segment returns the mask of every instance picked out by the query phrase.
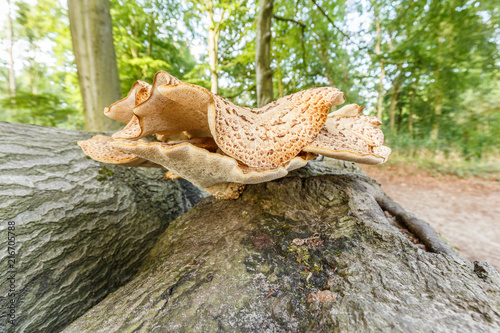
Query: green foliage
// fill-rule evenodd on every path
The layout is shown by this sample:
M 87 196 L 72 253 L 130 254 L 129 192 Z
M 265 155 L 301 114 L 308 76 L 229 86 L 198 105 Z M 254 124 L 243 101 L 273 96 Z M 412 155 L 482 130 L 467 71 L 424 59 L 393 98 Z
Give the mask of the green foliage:
M 83 128 L 83 117 L 79 111 L 66 103 L 66 101 L 56 94 L 51 93 L 35 94 L 24 91 L 18 91 L 15 97 L 7 97 L 0 100 L 0 106 L 3 110 L 7 110 L 2 115 L 2 120 L 46 126 L 69 128 Z
M 499 12 L 491 8 L 490 2 L 472 1 L 403 1 L 395 3 L 381 0 L 372 2 L 372 9 L 378 6 L 383 38 L 381 57 L 372 54 L 373 78 L 378 75 L 379 59 L 384 59 L 387 72 L 385 91 L 383 121 L 389 144 L 402 156 L 430 161 L 429 155 L 435 154 L 435 162 L 443 165 L 442 157 L 458 156 L 465 161 L 478 161 L 499 152 L 500 146 L 500 117 L 498 99 L 500 78 L 498 70 Z M 391 103 L 395 103 L 393 116 L 390 115 Z M 390 117 L 395 119 L 392 127 Z
M 151 83 L 156 71 L 165 70 L 171 74 L 182 79 L 194 69 L 196 62 L 190 51 L 188 43 L 179 29 L 178 21 L 181 16 L 181 3 L 177 1 L 146 0 L 142 1 L 122 0 L 111 0 L 111 12 L 113 20 L 113 30 L 115 47 L 123 94 L 125 95 L 136 80 L 143 80 Z
M 14 60 L 18 63 L 22 62 L 24 66 L 22 72 L 16 74 L 16 94 L 12 98 L 7 91 L 8 73 L 7 69 L 2 69 L 6 84 L 0 91 L 0 103 L 2 107 L 0 114 L 0 120 L 70 128 L 83 128 L 83 114 L 81 110 L 81 99 L 78 86 L 76 67 L 73 62 L 69 25 L 66 10 L 59 1 L 55 2 L 50 0 L 39 0 L 34 6 L 21 1 L 15 3 L 17 7 L 16 15 L 13 19 L 14 41 L 25 48 L 21 57 Z M 42 57 L 51 61 L 39 61 Z
M 272 62 L 275 98 L 311 87 L 333 85 L 345 91 L 349 103 L 357 103 L 366 106 L 366 113 L 376 113 L 373 107 L 377 96 L 382 62 L 386 74 L 383 80 L 383 127 L 388 143 L 396 151 L 391 159 L 420 160 L 431 168 L 453 170 L 465 174 L 476 172 L 488 173 L 497 169 L 500 146 L 500 75 L 499 70 L 500 12 L 492 0 L 414 0 L 408 1 L 370 0 L 354 3 L 343 0 L 331 1 L 321 0 L 295 1 L 275 0 L 272 30 Z M 186 81 L 210 88 L 210 72 L 208 64 L 207 37 L 209 26 L 219 28 L 218 55 L 219 93 L 240 104 L 255 106 L 255 45 L 258 2 L 235 0 L 110 0 L 116 53 L 124 96 L 138 78 L 150 82 L 157 70 L 165 70 Z M 17 64 L 22 63 L 22 70 L 16 73 L 17 93 L 13 98 L 8 95 L 8 62 L 0 58 L 0 120 L 28 122 L 46 125 L 78 128 L 82 125 L 81 104 L 65 5 L 62 1 L 39 0 L 34 4 L 11 0 L 15 3 L 13 16 L 15 44 L 24 48 L 22 56 L 15 59 Z M 380 22 L 380 55 L 375 51 L 378 33 L 375 18 Z M 210 7 L 214 14 L 212 22 L 207 16 Z

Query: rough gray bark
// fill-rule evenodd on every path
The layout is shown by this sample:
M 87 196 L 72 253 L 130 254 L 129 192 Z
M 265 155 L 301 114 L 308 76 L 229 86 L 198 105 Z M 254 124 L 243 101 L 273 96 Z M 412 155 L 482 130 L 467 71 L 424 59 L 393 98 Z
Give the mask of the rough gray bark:
M 193 187 L 176 181 L 162 180 L 163 170 L 159 169 L 115 167 L 98 163 L 86 157 L 75 142 L 91 137 L 88 133 L 51 128 L 0 122 L 0 270 L 3 274 L 0 283 L 0 332 L 58 332 L 115 289 L 129 281 L 137 271 L 143 260 L 169 222 L 201 199 L 199 191 Z M 15 301 L 14 326 L 10 322 L 10 309 L 5 306 Z M 8 250 L 7 238 L 14 236 L 14 242 Z M 11 250 L 15 252 L 14 256 L 7 255 Z M 9 291 L 13 281 L 14 291 Z M 14 225 L 14 230 L 7 229 Z M 12 273 L 15 280 L 10 280 Z
M 273 13 L 273 4 L 274 0 L 259 0 L 259 11 L 257 25 L 257 35 L 255 48 L 256 66 L 256 75 L 257 101 L 258 107 L 265 105 L 273 100 L 273 86 L 272 77 L 273 73 L 271 67 L 271 29 Z
M 327 159 L 322 162 L 312 162 L 283 179 L 263 184 L 248 186 L 239 200 L 225 201 L 208 198 L 170 224 L 134 279 L 101 302 L 67 328 L 65 332 L 338 332 L 485 332 L 500 330 L 500 274 L 494 267 L 482 262 L 468 263 L 457 254 L 448 255 L 426 251 L 405 228 L 381 209 L 377 201 L 385 196 L 376 182 L 363 174 L 350 163 L 335 163 Z
M 119 126 L 117 122 L 104 116 L 103 109 L 121 98 L 121 90 L 112 33 L 112 25 L 109 0 L 68 0 L 68 7 L 74 56 L 78 71 L 79 81 L 85 115 L 85 125 L 87 131 L 103 131 L 115 129 Z

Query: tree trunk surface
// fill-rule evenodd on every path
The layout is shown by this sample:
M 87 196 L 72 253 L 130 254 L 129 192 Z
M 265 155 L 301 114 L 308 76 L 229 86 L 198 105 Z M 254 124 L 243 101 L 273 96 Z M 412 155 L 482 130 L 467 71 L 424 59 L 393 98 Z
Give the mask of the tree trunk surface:
M 67 328 L 65 332 L 358 332 L 487 332 L 500 330 L 500 272 L 487 263 L 466 261 L 443 242 L 446 254 L 429 252 L 409 230 L 381 209 L 377 202 L 389 201 L 376 181 L 366 176 L 354 164 L 326 159 L 322 162 L 314 161 L 283 179 L 248 187 L 238 200 L 217 200 L 210 196 L 170 224 L 144 262 L 134 279 L 110 295 Z M 431 228 L 420 220 L 419 231 Z M 404 211 L 396 215 L 406 217 Z
M 259 10 L 257 26 L 257 35 L 255 48 L 256 64 L 256 73 L 257 101 L 258 107 L 264 106 L 274 100 L 273 91 L 273 83 L 272 79 L 273 73 L 271 67 L 271 29 L 273 13 L 273 4 L 274 0 L 259 0 Z
M 120 82 L 113 40 L 109 0 L 68 0 L 68 9 L 73 47 L 78 74 L 85 116 L 85 126 L 88 131 L 100 131 L 113 130 L 119 128 L 119 123 L 105 116 L 103 110 L 121 98 Z
M 202 198 L 199 190 L 188 183 L 162 180 L 163 171 L 159 169 L 114 167 L 96 162 L 86 157 L 75 142 L 91 137 L 89 133 L 26 125 L 0 122 L 0 270 L 3 274 L 0 283 L 0 332 L 59 332 L 114 290 L 128 282 L 138 270 L 142 262 L 170 221 L 189 209 Z

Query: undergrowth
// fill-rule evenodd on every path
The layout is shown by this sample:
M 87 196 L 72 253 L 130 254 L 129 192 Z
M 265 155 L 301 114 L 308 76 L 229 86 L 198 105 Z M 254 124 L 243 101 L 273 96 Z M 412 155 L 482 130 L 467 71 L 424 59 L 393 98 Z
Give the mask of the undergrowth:
M 385 167 L 395 166 L 399 168 L 408 168 L 408 173 L 417 172 L 420 170 L 424 170 L 428 172 L 432 175 L 452 175 L 462 178 L 477 177 L 493 181 L 500 182 L 500 154 L 483 155 L 482 158 L 467 158 L 455 151 L 431 150 L 425 147 L 416 147 L 409 150 L 397 146 L 391 147 L 393 151 L 385 165 Z

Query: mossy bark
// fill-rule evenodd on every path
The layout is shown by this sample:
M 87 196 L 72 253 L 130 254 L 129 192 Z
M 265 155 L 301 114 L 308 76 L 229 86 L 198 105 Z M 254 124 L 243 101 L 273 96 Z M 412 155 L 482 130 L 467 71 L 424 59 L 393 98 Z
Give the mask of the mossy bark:
M 191 208 L 193 204 L 201 199 L 200 191 L 191 185 L 177 181 L 162 180 L 163 170 L 155 169 L 105 166 L 86 157 L 75 142 L 91 137 L 88 133 L 51 128 L 0 122 L 0 270 L 3 274 L 0 283 L 0 332 L 58 332 L 110 293 L 130 280 L 137 271 L 142 261 L 171 220 Z
M 473 265 L 457 255 L 427 252 L 404 227 L 384 212 L 377 203 L 377 194 L 383 193 L 377 183 L 363 174 L 351 163 L 319 162 L 314 161 L 286 178 L 263 184 L 249 186 L 238 200 L 228 201 L 206 198 L 191 210 L 171 223 L 145 261 L 133 280 L 110 295 L 67 328 L 65 332 L 319 332 L 401 331 L 406 332 L 492 331 L 500 329 L 500 273 L 489 264 L 477 262 Z

